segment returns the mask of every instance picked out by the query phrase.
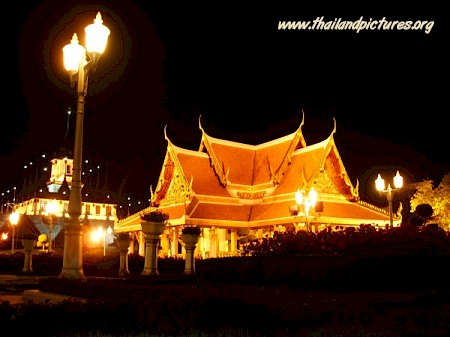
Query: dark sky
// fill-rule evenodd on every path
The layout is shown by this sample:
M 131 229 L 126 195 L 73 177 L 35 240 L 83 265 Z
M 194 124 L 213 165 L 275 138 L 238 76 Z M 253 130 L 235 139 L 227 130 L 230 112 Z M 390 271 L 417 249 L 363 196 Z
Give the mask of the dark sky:
M 333 130 L 333 117 L 337 122 L 336 141 L 345 166 L 353 182 L 359 180 L 362 190 L 371 189 L 376 172 L 386 171 L 386 178 L 400 168 L 408 183 L 430 178 L 438 181 L 449 171 L 450 157 L 447 150 L 449 129 L 445 116 L 448 111 L 449 40 L 447 11 L 428 2 L 395 7 L 379 3 L 364 7 L 353 7 L 298 4 L 294 6 L 272 1 L 246 7 L 237 1 L 215 2 L 195 6 L 168 1 L 157 4 L 153 1 L 97 1 L 95 6 L 82 1 L 11 2 L 11 20 L 3 20 L 3 113 L 0 145 L 1 189 L 9 188 L 28 161 L 61 145 L 66 129 L 68 107 L 76 108 L 75 90 L 70 89 L 67 75 L 62 66 L 62 48 L 77 33 L 82 44 L 84 40 L 83 28 L 93 20 L 98 10 L 102 13 L 104 22 L 112 31 L 105 54 L 101 58 L 96 72 L 91 74 L 85 108 L 84 133 L 84 156 L 101 156 L 108 166 L 109 180 L 124 181 L 127 189 L 137 194 L 148 195 L 149 185 L 156 185 L 165 151 L 164 126 L 171 141 L 176 145 L 196 150 L 200 142 L 199 115 L 206 132 L 215 137 L 252 144 L 259 144 L 295 131 L 301 120 L 301 110 L 305 112 L 304 134 L 308 144 L 323 140 Z M 279 20 L 311 20 L 324 16 L 324 21 L 367 20 L 434 21 L 431 31 L 419 30 L 346 30 L 278 30 Z

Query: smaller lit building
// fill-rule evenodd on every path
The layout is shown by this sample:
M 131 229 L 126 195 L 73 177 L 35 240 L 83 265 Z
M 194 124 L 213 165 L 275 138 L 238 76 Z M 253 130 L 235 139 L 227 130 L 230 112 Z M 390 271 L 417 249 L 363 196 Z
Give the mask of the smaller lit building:
M 54 223 L 52 223 L 52 230 L 53 245 L 54 249 L 62 249 L 64 242 L 64 223 L 69 217 L 68 211 L 69 203 L 69 197 L 72 180 L 73 160 L 66 157 L 62 158 L 55 158 L 51 160 L 51 171 L 49 179 L 47 182 L 48 193 L 45 193 L 43 197 L 34 197 L 19 203 L 13 205 L 14 211 L 22 215 L 26 215 L 33 223 L 39 234 L 45 234 L 50 238 L 50 227 L 45 218 L 49 216 L 47 206 L 50 202 L 55 205 L 52 214 Z M 80 219 L 84 226 L 84 234 L 83 238 L 85 247 L 93 247 L 105 245 L 114 242 L 113 231 L 114 227 L 117 221 L 116 204 L 112 203 L 105 203 L 90 201 L 82 202 L 82 214 Z M 20 233 L 19 227 L 17 232 Z

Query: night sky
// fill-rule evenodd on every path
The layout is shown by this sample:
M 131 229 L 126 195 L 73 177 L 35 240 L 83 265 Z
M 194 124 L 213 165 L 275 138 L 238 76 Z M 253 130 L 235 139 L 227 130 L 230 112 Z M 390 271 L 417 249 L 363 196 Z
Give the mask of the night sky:
M 377 173 L 382 171 L 389 179 L 400 169 L 407 183 L 431 179 L 437 182 L 449 171 L 450 159 L 447 148 L 449 129 L 445 116 L 448 111 L 449 40 L 447 11 L 428 2 L 400 7 L 377 5 L 362 7 L 352 7 L 299 4 L 295 6 L 272 2 L 246 7 L 235 1 L 209 2 L 207 6 L 180 4 L 171 1 L 157 4 L 153 1 L 97 1 L 95 6 L 82 1 L 11 2 L 10 19 L 2 21 L 3 101 L 2 129 L 0 143 L 1 189 L 15 185 L 24 164 L 43 153 L 48 153 L 62 144 L 66 130 L 68 106 L 76 110 L 76 91 L 70 88 L 67 74 L 62 65 L 62 48 L 76 32 L 82 44 L 84 40 L 84 27 L 92 22 L 98 10 L 102 13 L 104 24 L 112 30 L 105 53 L 100 59 L 97 71 L 90 76 L 84 118 L 84 156 L 101 158 L 108 168 L 108 179 L 118 184 L 124 182 L 126 191 L 149 197 L 149 185 L 156 186 L 166 148 L 163 129 L 175 145 L 197 150 L 200 142 L 199 117 L 206 132 L 214 137 L 252 144 L 259 144 L 294 132 L 300 124 L 303 110 L 305 114 L 304 134 L 308 144 L 323 140 L 333 131 L 333 117 L 337 122 L 336 142 L 345 166 L 353 183 L 360 182 L 362 199 L 367 199 Z M 435 21 L 431 31 L 417 30 L 332 31 L 328 30 L 278 30 L 279 20 L 313 20 L 323 15 L 324 21 L 370 19 Z M 73 115 L 68 123 L 74 128 L 75 120 Z

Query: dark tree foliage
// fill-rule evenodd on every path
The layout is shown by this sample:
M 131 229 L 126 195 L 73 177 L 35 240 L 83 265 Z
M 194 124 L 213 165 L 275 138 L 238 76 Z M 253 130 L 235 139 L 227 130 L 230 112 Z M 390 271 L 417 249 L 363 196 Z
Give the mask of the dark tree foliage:
M 424 220 L 423 218 L 419 216 L 414 214 L 410 216 L 406 225 L 410 225 L 415 227 L 419 227 L 423 225 L 424 224 Z
M 369 224 L 363 224 L 358 228 L 351 227 L 335 230 L 327 228 L 318 233 L 299 231 L 295 233 L 287 232 L 283 233 L 275 232 L 272 238 L 264 238 L 260 240 L 244 243 L 243 255 L 254 256 L 318 255 L 356 255 L 367 254 L 372 255 L 389 254 L 398 255 L 423 254 L 427 255 L 432 254 L 450 254 L 450 235 L 436 224 L 430 224 L 423 227 L 424 221 L 418 216 L 413 216 L 411 221 L 393 229 L 381 229 Z
M 433 209 L 431 205 L 429 204 L 421 204 L 417 206 L 415 212 L 413 213 L 425 220 L 425 221 L 431 217 L 432 217 L 433 213 Z

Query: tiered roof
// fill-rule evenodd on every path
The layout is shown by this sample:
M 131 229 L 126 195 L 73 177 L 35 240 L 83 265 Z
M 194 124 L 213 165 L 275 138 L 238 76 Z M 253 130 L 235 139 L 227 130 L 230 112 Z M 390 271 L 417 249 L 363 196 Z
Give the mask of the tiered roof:
M 312 213 L 312 222 L 334 225 L 386 224 L 389 220 L 387 212 L 359 200 L 358 181 L 354 185 L 348 175 L 334 140 L 336 124 L 329 136 L 322 141 L 312 145 L 307 145 L 301 129 L 304 123 L 304 118 L 295 132 L 280 138 L 257 145 L 250 145 L 216 138 L 208 135 L 199 123 L 202 136 L 198 151 L 181 148 L 173 144 L 165 133 L 168 145 L 164 162 L 158 183 L 152 195 L 152 208 L 159 208 L 169 213 L 171 224 L 184 224 L 209 225 L 234 228 L 239 227 L 259 228 L 268 226 L 288 224 L 296 221 L 290 211 L 290 206 L 296 205 L 295 194 L 298 189 L 308 191 L 313 187 L 318 192 L 319 200 L 323 205 L 323 210 Z M 121 221 L 123 226 L 130 225 L 139 226 L 139 219 L 137 215 Z

